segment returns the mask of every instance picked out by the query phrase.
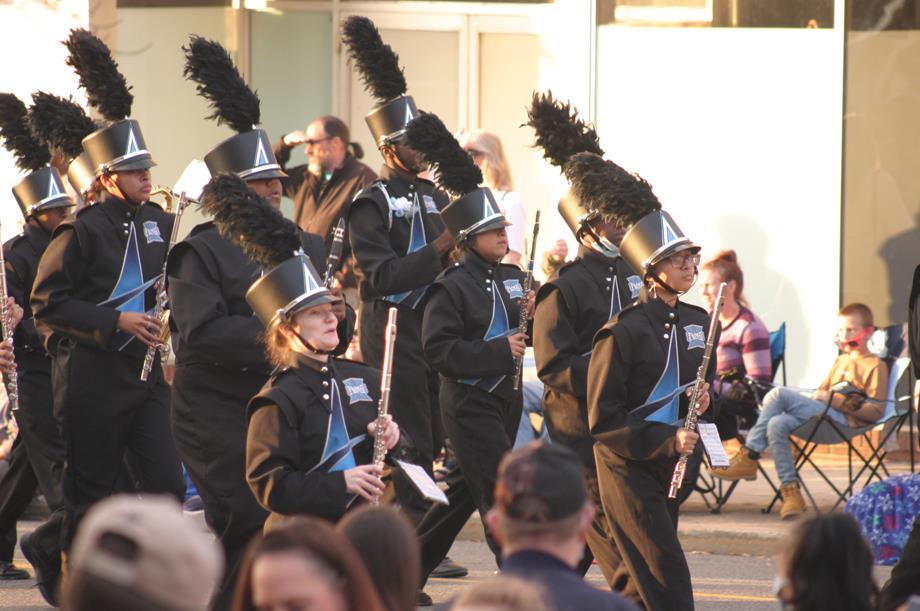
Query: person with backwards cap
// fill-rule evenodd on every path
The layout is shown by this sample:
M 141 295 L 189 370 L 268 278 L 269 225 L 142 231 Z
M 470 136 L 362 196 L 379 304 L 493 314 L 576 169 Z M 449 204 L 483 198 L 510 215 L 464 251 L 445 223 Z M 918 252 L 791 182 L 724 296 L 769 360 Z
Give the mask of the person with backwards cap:
M 146 383 L 140 379 L 147 348 L 160 342 L 161 322 L 151 315 L 156 303 L 155 287 L 164 263 L 174 216 L 148 200 L 151 189 L 150 168 L 155 165 L 137 121 L 126 117 L 88 135 L 82 143 L 103 189 L 99 203 L 83 209 L 73 221 L 60 224 L 41 260 L 33 288 L 31 303 L 36 323 L 53 358 L 54 409 L 61 423 L 66 452 L 64 475 L 65 520 L 61 544 L 67 551 L 82 517 L 91 505 L 113 493 L 125 456 L 129 459 L 139 491 L 184 496 L 185 485 L 169 426 L 169 392 L 158 357 Z M 86 31 L 86 36 L 107 51 L 89 53 L 91 62 L 78 67 L 78 72 L 103 76 L 109 86 L 103 90 L 127 93 L 125 82 L 105 45 Z
M 579 611 L 588 609 L 600 611 L 638 611 L 633 603 L 616 594 L 600 590 L 585 583 L 578 567 L 586 542 L 593 527 L 595 509 L 586 489 L 579 457 L 563 445 L 534 441 L 506 455 L 500 463 L 495 491 L 495 503 L 486 516 L 486 521 L 502 548 L 502 574 L 540 584 L 550 596 L 557 611 Z
M 700 247 L 685 237 L 644 179 L 595 154 L 588 152 L 575 154 L 564 167 L 574 193 L 587 208 L 627 229 L 620 244 L 620 254 L 643 278 L 646 294 L 596 332 L 587 375 L 587 405 L 589 430 L 594 439 L 600 497 L 619 552 L 634 582 L 621 589 L 649 609 L 691 610 L 694 603 L 689 569 L 677 536 L 678 500 L 667 497 L 677 457 L 694 453 L 699 435 L 680 426 L 704 354 L 710 315 L 703 309 L 680 300 L 680 296 L 691 288 L 697 276 Z M 703 414 L 712 401 L 706 382 L 698 408 Z M 716 364 L 714 359 L 704 377 L 711 382 Z

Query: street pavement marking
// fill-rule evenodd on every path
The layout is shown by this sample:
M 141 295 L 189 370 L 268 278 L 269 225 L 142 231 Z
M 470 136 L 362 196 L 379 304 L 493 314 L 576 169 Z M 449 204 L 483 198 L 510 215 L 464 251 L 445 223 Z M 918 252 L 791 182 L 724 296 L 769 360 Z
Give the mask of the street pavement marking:
M 767 602 L 776 601 L 775 597 L 771 597 L 731 594 L 724 594 L 705 592 L 694 591 L 694 598 L 698 598 L 716 600 L 737 601 L 760 602 Z

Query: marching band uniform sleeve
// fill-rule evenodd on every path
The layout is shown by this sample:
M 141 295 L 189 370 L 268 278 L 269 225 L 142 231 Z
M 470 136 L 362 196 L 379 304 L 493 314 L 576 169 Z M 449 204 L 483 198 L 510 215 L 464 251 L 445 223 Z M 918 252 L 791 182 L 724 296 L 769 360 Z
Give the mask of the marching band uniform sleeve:
M 676 439 L 677 426 L 639 419 L 631 415 L 627 404 L 629 363 L 626 355 L 635 354 L 638 349 L 628 331 L 621 325 L 608 325 L 601 328 L 596 337 L 588 373 L 588 416 L 591 435 L 599 442 L 609 447 L 618 455 L 629 460 L 655 460 L 660 458 L 677 459 Z
M 81 343 L 103 349 L 110 349 L 120 314 L 114 307 L 102 306 L 73 297 L 74 290 L 82 281 L 92 254 L 83 252 L 75 226 L 65 224 L 59 227 L 47 250 L 42 257 L 31 297 L 31 305 L 38 327 L 47 340 L 52 333 L 59 333 Z
M 375 199 L 360 196 L 352 203 L 349 219 L 349 233 L 352 250 L 365 277 L 379 295 L 392 295 L 408 291 L 432 283 L 442 270 L 441 260 L 434 246 L 430 243 L 414 252 L 399 256 L 393 249 L 387 224 L 379 205 Z
M 422 339 L 425 355 L 433 368 L 450 379 L 473 378 L 512 373 L 514 363 L 509 343 L 505 336 L 488 340 L 474 337 L 465 332 L 465 324 L 461 314 L 460 294 L 455 295 L 439 282 L 429 289 L 422 325 Z
M 247 435 L 246 474 L 250 487 L 261 505 L 270 511 L 287 515 L 305 513 L 335 521 L 346 511 L 348 500 L 343 471 L 323 472 L 307 472 L 297 466 L 301 463 L 301 450 L 296 417 L 290 410 L 285 410 L 269 398 L 257 397 L 250 405 L 251 413 Z
M 265 357 L 260 345 L 260 337 L 264 329 L 258 318 L 253 315 L 245 316 L 232 313 L 223 295 L 218 281 L 219 273 L 214 261 L 208 262 L 198 251 L 181 242 L 176 245 L 170 261 L 169 287 L 171 315 L 182 322 L 175 326 L 185 342 L 195 346 L 196 355 L 236 368 L 265 367 Z
M 579 348 L 578 332 L 573 323 L 576 319 L 574 313 L 570 312 L 561 290 L 549 283 L 541 288 L 533 323 L 533 343 L 538 370 L 538 377 L 544 384 L 558 391 L 583 399 L 587 397 L 587 378 L 590 353 L 582 354 Z
M 5 256 L 6 267 L 5 271 L 6 275 L 8 296 L 13 297 L 16 303 L 24 310 L 23 319 L 15 330 L 14 337 L 16 347 L 28 347 L 32 349 L 41 351 L 43 343 L 42 337 L 36 327 L 30 306 L 31 278 L 30 267 L 24 254 L 20 256 L 15 245 L 7 249 Z M 34 259 L 31 268 L 35 268 Z

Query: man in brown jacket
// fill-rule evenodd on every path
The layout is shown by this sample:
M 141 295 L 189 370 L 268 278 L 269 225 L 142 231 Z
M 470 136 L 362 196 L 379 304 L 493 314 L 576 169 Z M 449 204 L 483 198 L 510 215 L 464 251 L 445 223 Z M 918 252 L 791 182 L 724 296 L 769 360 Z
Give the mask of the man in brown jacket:
M 358 160 L 364 155 L 359 144 L 351 142 L 349 130 L 343 121 L 333 116 L 323 116 L 312 121 L 305 131 L 295 131 L 287 134 L 274 146 L 274 153 L 279 163 L 288 175 L 284 193 L 294 201 L 293 219 L 302 230 L 320 235 L 326 242 L 327 252 L 331 244 L 331 234 L 339 220 L 346 212 L 354 196 L 377 178 L 375 172 Z M 299 145 L 304 145 L 309 164 L 289 168 L 285 167 L 290 158 L 290 150 Z M 344 243 L 348 255 L 348 241 L 347 236 Z

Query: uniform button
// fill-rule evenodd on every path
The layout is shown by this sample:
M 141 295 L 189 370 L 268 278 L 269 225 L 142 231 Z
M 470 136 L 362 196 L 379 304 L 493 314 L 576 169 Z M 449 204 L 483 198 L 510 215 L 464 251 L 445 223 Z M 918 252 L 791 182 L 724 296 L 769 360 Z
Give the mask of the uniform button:
M 124 222 L 123 225 L 124 227 L 128 227 L 129 225 L 129 223 L 128 222 Z
M 614 270 L 614 268 L 612 267 L 608 267 L 608 271 L 611 272 L 615 271 Z
M 607 286 L 606 289 L 607 292 L 610 292 L 611 291 L 611 287 Z
M 328 367 L 325 366 L 321 368 L 321 372 L 323 373 L 327 373 L 328 371 Z
M 329 395 L 327 394 L 323 394 L 322 398 L 324 399 L 322 400 L 329 400 Z
M 664 325 L 665 329 L 670 329 L 671 326 L 670 323 L 665 323 Z
M 492 271 L 494 270 L 490 269 L 486 271 L 488 272 L 487 273 L 491 275 L 494 272 Z
M 488 287 L 485 289 L 489 292 L 491 292 L 491 289 L 492 288 Z
M 663 338 L 665 339 L 669 339 L 669 334 L 665 333 L 664 335 L 663 333 Z
M 128 229 L 127 231 L 126 229 L 123 233 L 125 234 L 123 235 L 128 235 L 129 233 Z
M 672 312 L 669 313 L 669 318 L 673 319 L 675 316 L 676 315 Z
M 329 386 L 329 382 L 324 380 L 322 383 L 322 384 L 324 387 L 328 387 Z
M 460 265 L 460 263 L 459 262 L 455 262 L 454 265 L 456 267 Z

